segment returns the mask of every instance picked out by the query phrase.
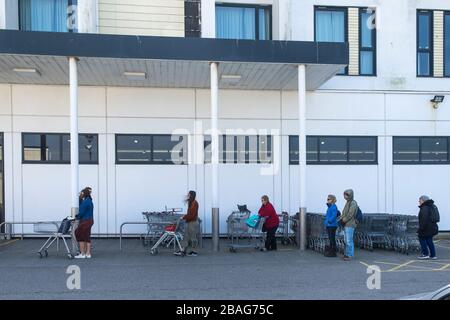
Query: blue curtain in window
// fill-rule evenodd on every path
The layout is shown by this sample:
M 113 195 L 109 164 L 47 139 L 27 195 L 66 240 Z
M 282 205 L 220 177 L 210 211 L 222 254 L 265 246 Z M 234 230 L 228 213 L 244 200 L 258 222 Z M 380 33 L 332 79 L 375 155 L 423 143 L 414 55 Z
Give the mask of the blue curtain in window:
M 226 39 L 255 39 L 256 36 L 255 31 L 255 8 L 226 7 L 216 6 L 216 37 Z
M 319 42 L 345 42 L 345 16 L 344 12 L 340 11 L 321 11 L 319 9 L 316 13 L 316 40 Z
M 269 38 L 269 23 L 268 10 L 264 9 L 259 9 L 259 39 L 262 40 L 268 40 Z
M 373 66 L 373 52 L 369 51 L 361 51 L 360 56 L 361 62 L 360 60 L 360 65 L 361 71 L 360 69 L 360 74 L 365 75 L 371 75 L 374 73 Z
M 68 0 L 20 0 L 20 16 L 21 30 L 38 31 L 67 32 L 67 14 Z

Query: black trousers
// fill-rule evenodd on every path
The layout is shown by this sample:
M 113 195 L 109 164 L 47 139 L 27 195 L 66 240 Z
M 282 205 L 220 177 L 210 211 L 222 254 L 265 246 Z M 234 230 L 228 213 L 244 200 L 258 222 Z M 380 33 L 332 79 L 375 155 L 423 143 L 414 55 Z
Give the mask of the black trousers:
M 274 227 L 275 228 L 267 229 L 264 225 L 263 227 L 263 231 L 266 231 L 267 233 L 265 244 L 265 248 L 268 250 L 277 250 L 276 236 L 275 235 L 278 228 L 278 226 Z
M 336 250 L 336 233 L 337 227 L 328 227 L 326 228 L 328 235 L 330 244 L 330 248 Z

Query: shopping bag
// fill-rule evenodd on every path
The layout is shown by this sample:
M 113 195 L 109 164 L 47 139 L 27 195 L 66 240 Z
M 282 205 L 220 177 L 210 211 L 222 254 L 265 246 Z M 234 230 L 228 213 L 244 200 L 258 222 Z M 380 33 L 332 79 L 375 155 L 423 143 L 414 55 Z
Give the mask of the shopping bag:
M 253 215 L 248 218 L 247 218 L 246 222 L 247 226 L 252 227 L 250 228 L 255 228 L 258 224 L 260 219 L 259 215 Z

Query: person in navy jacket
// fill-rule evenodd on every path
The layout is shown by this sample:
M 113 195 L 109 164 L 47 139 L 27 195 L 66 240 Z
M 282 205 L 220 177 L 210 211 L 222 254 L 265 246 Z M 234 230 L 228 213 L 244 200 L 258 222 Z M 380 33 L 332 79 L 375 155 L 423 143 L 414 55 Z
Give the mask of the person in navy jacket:
M 335 195 L 330 194 L 327 198 L 327 210 L 324 224 L 328 234 L 329 240 L 329 247 L 325 251 L 324 255 L 328 257 L 336 257 L 336 230 L 338 225 L 337 222 L 338 213 L 338 209 L 336 205 L 337 200 Z
M 84 188 L 81 193 L 81 200 L 79 208 L 79 212 L 76 218 L 80 221 L 75 233 L 76 238 L 79 243 L 80 254 L 74 257 L 78 259 L 81 258 L 91 258 L 91 230 L 93 223 L 93 213 L 94 207 L 91 195 L 91 188 Z
M 279 225 L 279 219 L 273 206 L 269 201 L 267 194 L 261 197 L 262 205 L 258 213 L 260 217 L 266 217 L 266 219 L 262 229 L 263 232 L 267 232 L 267 235 L 265 243 L 265 250 L 277 250 L 277 246 L 276 239 L 275 235 Z

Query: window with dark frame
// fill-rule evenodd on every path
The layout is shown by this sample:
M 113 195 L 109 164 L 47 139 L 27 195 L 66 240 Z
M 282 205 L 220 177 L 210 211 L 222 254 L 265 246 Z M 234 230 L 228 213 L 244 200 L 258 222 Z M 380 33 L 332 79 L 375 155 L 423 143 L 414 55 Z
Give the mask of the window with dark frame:
M 268 164 L 272 163 L 272 136 L 268 135 L 219 135 L 219 163 L 226 164 L 234 163 L 235 164 Z M 204 137 L 204 163 L 211 163 L 211 136 L 208 135 Z
M 316 42 L 348 42 L 348 9 L 344 7 L 333 7 L 315 6 L 314 9 L 315 10 L 314 15 L 315 22 L 314 33 L 314 38 Z M 337 74 L 340 75 L 348 75 L 348 67 L 347 67 Z
M 187 136 L 183 135 L 157 134 L 146 134 L 142 135 L 136 134 L 116 134 L 116 164 L 150 164 L 154 165 L 158 164 L 181 165 L 187 164 Z
M 393 164 L 450 164 L 450 156 L 449 152 L 450 144 L 450 137 L 393 137 Z
M 47 0 L 44 1 L 40 0 L 18 0 L 19 18 L 19 30 L 32 31 L 66 32 L 68 32 L 68 10 L 69 6 L 75 5 L 78 3 L 73 0 L 55 0 L 51 1 Z
M 70 164 L 70 134 L 52 133 L 22 133 L 22 163 L 43 163 L 66 164 Z M 98 134 L 79 134 L 79 164 L 98 164 Z
M 446 77 L 450 77 L 450 12 L 445 12 L 444 19 L 444 76 Z
M 433 73 L 433 11 L 425 10 L 418 10 L 417 15 L 417 76 L 422 77 L 431 77 Z
M 366 8 L 359 8 L 359 18 L 360 22 L 359 33 L 359 71 L 360 75 L 367 76 L 372 76 L 376 75 L 376 27 L 375 14 L 374 9 Z
M 307 148 L 306 152 L 307 164 L 346 164 L 350 165 L 373 164 L 377 164 L 377 137 L 336 136 L 307 136 L 306 146 Z M 299 161 L 299 153 L 298 136 L 289 136 L 289 163 L 292 165 L 298 165 Z
M 272 40 L 272 6 L 244 4 L 216 3 L 216 37 L 223 39 L 265 40 Z

